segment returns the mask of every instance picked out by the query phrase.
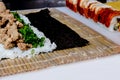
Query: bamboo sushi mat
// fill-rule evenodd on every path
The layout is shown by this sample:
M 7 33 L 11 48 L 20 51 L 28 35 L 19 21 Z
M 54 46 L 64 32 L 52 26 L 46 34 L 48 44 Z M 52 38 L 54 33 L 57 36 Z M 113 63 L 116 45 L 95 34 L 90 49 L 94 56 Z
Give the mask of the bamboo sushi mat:
M 40 69 L 44 69 L 51 66 L 56 66 L 64 64 L 72 63 L 80 61 L 92 59 L 108 56 L 112 55 L 117 54 L 120 52 L 120 46 L 107 39 L 98 33 L 89 28 L 85 25 L 78 21 L 63 13 L 55 9 L 50 9 L 51 13 L 52 16 L 68 26 L 82 37 L 90 41 L 90 45 L 83 47 L 67 49 L 58 51 L 55 51 L 50 53 L 42 54 L 34 56 L 31 58 L 23 58 L 11 59 L 1 60 L 0 63 L 0 76 L 5 76 L 14 74 L 19 73 L 31 71 Z M 19 11 L 19 13 L 22 13 L 27 14 L 25 13 L 35 12 L 39 10 L 27 10 L 25 11 Z

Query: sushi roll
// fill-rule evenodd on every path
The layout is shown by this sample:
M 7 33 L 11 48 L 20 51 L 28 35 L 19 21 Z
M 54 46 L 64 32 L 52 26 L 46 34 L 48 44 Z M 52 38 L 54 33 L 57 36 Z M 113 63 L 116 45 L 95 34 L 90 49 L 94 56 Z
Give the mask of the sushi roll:
M 72 10 L 75 12 L 77 12 L 77 4 L 79 0 L 66 0 L 66 6 L 67 6 Z
M 77 4 L 73 6 L 77 6 L 76 11 L 83 16 L 89 19 L 92 19 L 94 22 L 99 24 L 106 28 L 110 31 L 115 31 L 120 32 L 120 11 L 119 11 L 115 9 L 110 6 L 107 5 L 95 0 L 78 0 Z M 70 2 L 75 1 L 73 0 Z

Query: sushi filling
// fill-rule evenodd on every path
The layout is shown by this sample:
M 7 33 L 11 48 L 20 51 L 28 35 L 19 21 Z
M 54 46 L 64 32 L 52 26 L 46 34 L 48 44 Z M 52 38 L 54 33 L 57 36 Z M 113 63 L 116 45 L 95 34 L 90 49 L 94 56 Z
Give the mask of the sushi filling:
M 117 18 L 117 22 L 114 27 L 115 32 L 116 31 L 120 31 L 120 18 Z

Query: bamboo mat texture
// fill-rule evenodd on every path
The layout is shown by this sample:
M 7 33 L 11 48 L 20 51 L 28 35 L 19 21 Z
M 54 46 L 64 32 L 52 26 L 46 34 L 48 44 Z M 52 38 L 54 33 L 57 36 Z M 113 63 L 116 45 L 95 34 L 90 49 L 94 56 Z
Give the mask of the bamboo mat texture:
M 0 63 L 0 76 L 6 76 L 15 74 L 25 72 L 36 70 L 44 69 L 48 67 L 61 65 L 65 64 L 72 63 L 80 61 L 88 60 L 98 58 L 112 55 L 117 54 L 120 52 L 120 46 L 107 39 L 98 33 L 94 31 L 85 25 L 78 21 L 63 13 L 53 8 L 50 9 L 51 13 L 49 14 L 61 22 L 67 25 L 79 35 L 85 39 L 88 39 L 86 40 L 90 41 L 90 45 L 84 46 L 86 47 L 81 47 L 68 49 L 56 51 L 50 52 L 52 53 L 41 54 L 34 56 L 31 58 L 23 58 L 11 59 L 1 60 Z M 17 11 L 20 13 L 25 14 L 38 11 L 40 10 L 25 10 L 23 11 Z

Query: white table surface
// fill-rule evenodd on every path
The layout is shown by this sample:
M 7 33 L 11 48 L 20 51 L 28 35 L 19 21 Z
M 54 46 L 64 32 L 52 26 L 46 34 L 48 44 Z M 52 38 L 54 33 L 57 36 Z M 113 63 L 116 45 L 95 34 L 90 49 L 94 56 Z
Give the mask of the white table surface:
M 0 80 L 120 80 L 120 54 L 116 55 L 115 55 L 107 57 L 96 59 L 89 60 L 80 62 L 74 63 L 58 66 L 50 67 L 46 69 L 34 71 L 30 72 L 22 73 L 10 76 L 2 77 L 0 77 Z M 107 29 L 102 28 L 96 24 L 93 24 L 93 22 L 91 22 L 84 18 L 78 14 L 73 12 L 67 8 L 66 7 L 62 7 L 60 8 L 56 8 L 61 11 L 62 11 L 67 14 L 80 21 L 84 23 L 95 30 L 116 43 L 120 44 L 120 33 L 115 33 L 105 30 Z

